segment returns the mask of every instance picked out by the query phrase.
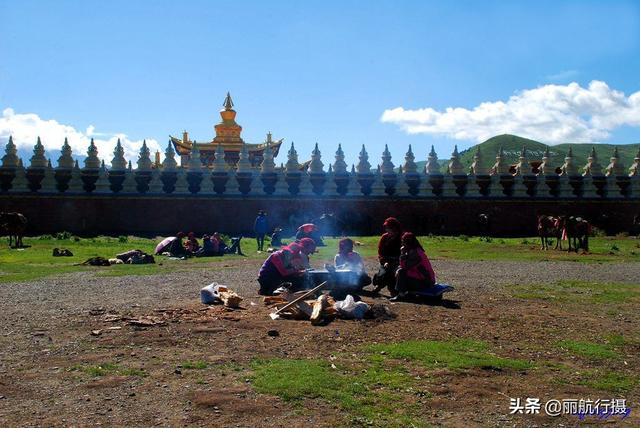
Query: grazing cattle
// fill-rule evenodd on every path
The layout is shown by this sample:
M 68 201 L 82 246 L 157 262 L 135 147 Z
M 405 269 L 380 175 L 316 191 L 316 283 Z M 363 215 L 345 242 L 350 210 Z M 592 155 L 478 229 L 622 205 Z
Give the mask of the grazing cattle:
M 560 218 L 546 215 L 539 215 L 537 218 L 537 230 L 541 240 L 541 250 L 548 250 L 549 246 L 549 238 L 556 238 L 556 244 L 555 248 L 561 247 L 561 234 L 562 230 L 560 226 Z
M 573 250 L 577 253 L 579 248 L 583 248 L 585 252 L 589 252 L 589 245 L 588 240 L 591 233 L 591 226 L 589 222 L 581 217 L 571 216 L 562 216 L 560 223 L 562 227 L 562 237 L 567 239 L 568 243 L 568 253 Z
M 11 248 L 15 243 L 15 248 L 21 248 L 23 245 L 22 239 L 27 225 L 27 220 L 25 216 L 20 213 L 12 212 L 0 212 L 0 236 L 9 236 L 9 244 Z

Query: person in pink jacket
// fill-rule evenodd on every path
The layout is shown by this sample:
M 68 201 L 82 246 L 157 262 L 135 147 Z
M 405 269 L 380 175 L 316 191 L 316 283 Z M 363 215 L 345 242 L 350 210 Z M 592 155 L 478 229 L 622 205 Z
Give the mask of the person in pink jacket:
M 435 273 L 429 260 L 424 250 L 413 233 L 407 232 L 402 235 L 401 244 L 400 265 L 396 272 L 396 278 L 395 289 L 391 291 L 393 295 L 390 300 L 395 301 L 399 300 L 407 296 L 410 292 L 434 286 L 436 283 Z

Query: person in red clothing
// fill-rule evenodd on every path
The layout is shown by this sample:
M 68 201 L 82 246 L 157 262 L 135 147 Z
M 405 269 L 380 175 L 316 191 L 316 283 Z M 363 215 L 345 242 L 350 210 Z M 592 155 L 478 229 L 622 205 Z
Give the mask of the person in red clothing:
M 402 244 L 400 258 L 400 265 L 396 272 L 396 281 L 394 289 L 391 290 L 393 297 L 389 300 L 394 301 L 399 300 L 407 296 L 410 292 L 434 286 L 436 282 L 435 274 L 431 264 L 423 248 L 413 233 L 407 232 L 402 235 L 401 242 Z
M 191 254 L 195 254 L 200 248 L 199 242 L 195 236 L 194 232 L 189 232 L 187 238 L 187 239 L 184 245 L 187 252 Z
M 292 243 L 285 247 L 285 248 L 291 252 L 293 256 L 292 263 L 295 267 L 302 269 L 306 269 L 310 268 L 309 255 L 314 253 L 316 249 L 316 245 L 314 240 L 310 238 L 303 238 L 296 242 Z
M 284 283 L 287 282 L 291 283 L 290 291 L 293 291 L 298 289 L 305 288 L 306 281 L 305 270 L 295 267 L 292 262 L 294 257 L 292 252 L 286 248 L 273 252 L 264 262 L 259 272 L 258 281 L 260 286 L 259 295 L 272 295 L 274 291 Z
M 395 284 L 395 272 L 399 265 L 400 251 L 401 245 L 402 227 L 401 223 L 394 217 L 388 217 L 383 224 L 385 232 L 381 237 L 378 246 L 378 257 L 380 265 L 379 271 L 374 275 L 373 282 L 375 286 L 375 292 L 379 292 L 382 288 L 387 287 L 393 291 Z

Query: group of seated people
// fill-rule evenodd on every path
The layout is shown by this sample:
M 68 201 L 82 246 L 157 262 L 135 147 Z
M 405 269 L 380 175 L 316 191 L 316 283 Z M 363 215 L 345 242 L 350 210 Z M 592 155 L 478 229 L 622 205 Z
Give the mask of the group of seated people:
M 386 286 L 390 292 L 392 301 L 401 300 L 411 293 L 426 288 L 433 287 L 436 283 L 435 273 L 429 260 L 423 248 L 413 233 L 409 232 L 404 232 L 401 224 L 394 216 L 386 219 L 383 225 L 385 231 L 378 244 L 378 258 L 380 265 L 378 273 L 374 276 L 373 283 L 377 292 Z
M 227 245 L 224 240 L 218 232 L 209 235 L 205 234 L 202 238 L 202 246 L 192 231 L 188 235 L 183 232 L 179 232 L 173 237 L 168 237 L 161 241 L 156 247 L 155 253 L 157 255 L 166 253 L 172 257 L 184 258 L 187 257 L 207 257 L 222 256 L 226 254 L 234 254 L 243 255 L 241 248 L 241 241 L 242 237 L 231 238 L 231 246 Z
M 383 225 L 385 231 L 378 244 L 379 271 L 373 277 L 374 291 L 378 292 L 385 287 L 390 291 L 392 301 L 401 300 L 410 293 L 436 284 L 436 277 L 430 262 L 423 248 L 413 233 L 403 232 L 401 223 L 394 217 L 387 218 Z M 264 295 L 271 295 L 284 283 L 289 283 L 288 289 L 293 291 L 310 288 L 314 285 L 308 257 L 316 251 L 316 242 L 311 237 L 303 237 L 271 254 L 263 264 L 259 272 L 258 281 L 260 285 L 259 294 Z M 339 241 L 338 252 L 334 258 L 334 265 L 331 271 L 349 271 L 355 273 L 357 285 L 356 290 L 360 290 L 372 282 L 366 272 L 362 258 L 354 249 L 354 241 L 347 237 Z

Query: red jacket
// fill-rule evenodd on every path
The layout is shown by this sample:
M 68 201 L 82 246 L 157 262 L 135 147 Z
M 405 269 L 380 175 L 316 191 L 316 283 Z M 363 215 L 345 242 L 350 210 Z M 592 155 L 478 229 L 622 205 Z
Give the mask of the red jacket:
M 435 284 L 436 280 L 435 273 L 429 260 L 424 251 L 419 248 L 406 251 L 400 259 L 400 267 L 406 270 L 408 277 L 420 280 L 428 279 L 431 284 Z

